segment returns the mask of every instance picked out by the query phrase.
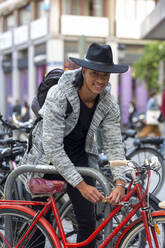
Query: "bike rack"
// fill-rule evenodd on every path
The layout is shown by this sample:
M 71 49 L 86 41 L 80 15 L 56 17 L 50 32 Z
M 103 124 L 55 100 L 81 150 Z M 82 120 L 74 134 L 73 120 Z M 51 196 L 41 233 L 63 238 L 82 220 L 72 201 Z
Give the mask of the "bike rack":
M 8 200 L 12 200 L 12 191 L 13 185 L 17 177 L 22 174 L 31 173 L 46 173 L 50 174 L 55 173 L 53 174 L 58 174 L 54 166 L 42 165 L 22 165 L 11 172 L 8 176 L 5 185 L 4 191 L 5 199 Z M 93 178 L 99 182 L 102 187 L 105 196 L 108 196 L 112 190 L 110 184 L 108 180 L 100 171 L 93 168 L 81 167 L 75 167 L 82 176 L 89 176 Z M 7 218 L 6 216 L 5 225 L 5 232 L 7 231 L 8 234 L 12 233 L 12 226 L 10 223 L 9 217 Z M 105 237 L 110 233 L 112 232 L 112 222 L 111 222 L 105 227 L 104 234 L 105 232 Z M 111 208 L 110 204 L 106 204 L 104 212 L 104 213 L 105 218 L 111 210 Z M 9 240 L 8 238 L 9 243 L 12 242 L 8 236 Z

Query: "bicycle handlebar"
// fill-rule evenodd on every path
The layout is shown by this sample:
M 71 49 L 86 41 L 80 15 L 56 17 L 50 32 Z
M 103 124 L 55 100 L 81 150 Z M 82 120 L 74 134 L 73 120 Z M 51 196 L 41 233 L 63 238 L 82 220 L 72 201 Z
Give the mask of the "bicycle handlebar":
M 24 122 L 17 120 L 15 113 L 13 113 L 12 118 L 13 118 L 13 122 L 17 125 L 18 128 L 25 128 L 26 129 L 31 128 L 33 121 L 32 119 L 27 120 L 29 121 Z
M 19 129 L 15 126 L 11 124 L 6 120 L 3 120 L 3 117 L 1 113 L 0 116 L 0 121 L 1 121 L 3 125 L 12 130 L 16 130 Z
M 3 121 L 3 117 L 0 113 L 0 120 L 4 126 L 12 130 L 12 131 L 15 130 L 25 130 L 25 132 L 29 132 L 31 130 L 31 126 L 33 122 L 33 120 L 30 120 L 26 122 L 17 122 L 19 123 L 18 127 L 9 123 L 8 121 L 4 120 Z
M 16 130 L 19 129 L 15 126 L 11 124 L 6 121 L 4 121 L 4 120 L 0 118 L 1 121 L 3 125 L 12 130 Z
M 153 156 L 147 159 L 145 159 L 144 164 L 143 166 L 139 166 L 136 161 L 126 160 L 119 160 L 109 161 L 109 163 L 110 167 L 121 166 L 128 166 L 130 170 L 134 169 L 139 171 L 141 168 L 141 170 L 148 169 L 152 170 L 157 171 L 159 170 L 161 166 L 159 161 L 157 157 L 155 156 Z

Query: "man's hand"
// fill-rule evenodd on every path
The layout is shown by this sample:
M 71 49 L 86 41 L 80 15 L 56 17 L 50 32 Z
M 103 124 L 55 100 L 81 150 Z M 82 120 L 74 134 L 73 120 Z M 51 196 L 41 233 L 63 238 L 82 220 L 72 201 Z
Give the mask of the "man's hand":
M 76 187 L 80 192 L 84 198 L 85 198 L 89 201 L 93 203 L 96 203 L 104 199 L 104 197 L 96 188 L 85 183 L 85 181 L 83 181 L 76 186 Z
M 111 205 L 117 205 L 124 196 L 125 192 L 125 185 L 123 181 L 119 180 L 117 180 L 116 183 L 115 189 L 111 192 L 109 196 L 104 199 L 108 200 Z

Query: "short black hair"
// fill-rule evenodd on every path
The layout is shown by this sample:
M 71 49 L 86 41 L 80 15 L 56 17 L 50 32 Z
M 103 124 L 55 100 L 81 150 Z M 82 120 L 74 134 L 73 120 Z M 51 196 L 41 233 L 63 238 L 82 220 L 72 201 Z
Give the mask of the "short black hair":
M 82 74 L 82 70 L 80 71 L 76 74 L 75 79 L 73 82 L 73 84 L 76 88 L 80 89 L 82 87 L 84 79 Z

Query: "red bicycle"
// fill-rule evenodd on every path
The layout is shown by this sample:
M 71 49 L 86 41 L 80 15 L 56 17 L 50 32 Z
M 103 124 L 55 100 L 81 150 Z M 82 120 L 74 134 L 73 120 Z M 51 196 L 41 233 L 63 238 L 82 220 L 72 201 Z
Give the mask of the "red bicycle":
M 56 205 L 53 195 L 54 192 L 60 192 L 64 190 L 66 183 L 62 181 L 52 181 L 52 187 L 48 202 L 14 201 L 4 200 L 0 201 L 0 247 L 22 247 L 26 248 L 33 247 L 56 247 L 54 248 L 83 247 L 90 243 L 120 211 L 124 205 L 128 205 L 131 209 L 128 215 L 123 218 L 120 224 L 110 233 L 108 235 L 98 247 L 102 248 L 106 247 L 113 242 L 111 247 L 118 248 L 134 247 L 139 248 L 143 247 L 156 248 L 165 248 L 165 210 L 152 212 L 151 211 L 148 201 L 148 189 L 150 177 L 150 170 L 158 170 L 159 166 L 158 160 L 154 157 L 149 160 L 145 161 L 144 165 L 140 167 L 134 161 L 111 161 L 110 166 L 126 165 L 131 173 L 132 179 L 128 188 L 127 193 L 123 199 L 103 221 L 87 239 L 80 243 L 69 243 L 66 238 L 62 224 Z M 44 217 L 49 210 L 52 209 L 59 231 L 60 239 L 52 225 Z M 139 176 L 142 173 L 148 173 L 148 181 L 145 192 L 143 193 L 140 183 Z M 141 214 L 141 217 L 135 220 L 127 226 L 126 224 L 133 219 L 135 215 L 139 210 Z M 36 206 L 39 205 L 43 208 L 39 211 L 32 210 L 30 206 Z M 135 195 L 138 200 L 136 203 L 131 201 L 131 197 Z M 44 180 L 41 180 L 41 187 L 45 187 Z M 38 240 L 34 242 L 34 236 Z M 122 229 L 121 235 L 118 235 Z M 36 192 L 34 188 L 32 192 Z M 44 236 L 44 240 L 40 238 Z

